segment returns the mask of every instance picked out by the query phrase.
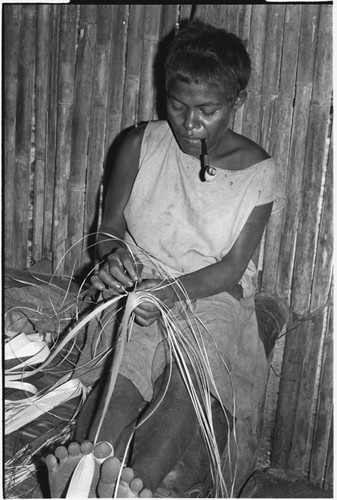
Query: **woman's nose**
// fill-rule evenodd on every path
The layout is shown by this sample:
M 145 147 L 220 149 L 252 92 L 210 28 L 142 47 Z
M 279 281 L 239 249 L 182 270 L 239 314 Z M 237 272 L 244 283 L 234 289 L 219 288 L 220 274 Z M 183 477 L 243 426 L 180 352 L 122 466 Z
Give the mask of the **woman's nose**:
M 198 128 L 199 128 L 199 124 L 197 114 L 194 110 L 187 110 L 184 119 L 184 124 L 183 124 L 186 130 L 192 130 Z

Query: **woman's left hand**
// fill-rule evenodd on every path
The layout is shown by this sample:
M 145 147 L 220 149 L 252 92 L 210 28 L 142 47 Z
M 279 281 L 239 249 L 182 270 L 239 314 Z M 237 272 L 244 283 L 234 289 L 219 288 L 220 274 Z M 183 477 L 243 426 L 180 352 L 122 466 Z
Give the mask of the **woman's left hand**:
M 148 291 L 162 302 L 170 309 L 173 307 L 177 297 L 173 287 L 163 280 L 159 279 L 149 279 L 144 281 L 136 287 L 136 291 Z M 161 317 L 161 313 L 157 306 L 154 303 L 145 301 L 134 309 L 136 323 L 142 326 L 149 326 Z M 154 287 L 160 287 L 154 291 Z

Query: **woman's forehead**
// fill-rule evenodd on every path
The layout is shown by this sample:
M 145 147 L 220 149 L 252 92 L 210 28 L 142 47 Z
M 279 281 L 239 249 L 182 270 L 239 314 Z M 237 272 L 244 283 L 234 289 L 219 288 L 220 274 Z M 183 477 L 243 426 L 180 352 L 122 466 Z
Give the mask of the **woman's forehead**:
M 183 99 L 202 101 L 206 104 L 219 104 L 227 101 L 224 91 L 221 91 L 217 85 L 206 82 L 184 82 L 176 78 L 169 86 L 167 90 L 168 96 L 174 98 L 185 98 Z

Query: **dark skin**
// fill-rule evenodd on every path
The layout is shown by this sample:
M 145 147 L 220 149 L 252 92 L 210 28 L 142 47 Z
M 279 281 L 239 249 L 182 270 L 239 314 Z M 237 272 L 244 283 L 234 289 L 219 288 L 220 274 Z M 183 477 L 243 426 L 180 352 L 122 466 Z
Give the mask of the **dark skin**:
M 245 92 L 241 92 L 234 104 L 226 99 L 223 92 L 218 87 L 205 84 L 188 84 L 176 80 L 167 90 L 167 108 L 169 120 L 177 141 L 184 152 L 199 159 L 201 152 L 201 138 L 207 138 L 209 162 L 218 168 L 233 170 L 241 170 L 270 157 L 265 151 L 247 138 L 235 133 L 228 128 L 232 116 L 244 103 L 246 96 Z M 221 261 L 178 278 L 191 299 L 206 297 L 225 291 L 229 291 L 241 278 L 261 238 L 272 209 L 272 203 L 255 207 L 231 250 Z M 133 130 L 127 137 L 119 150 L 108 190 L 101 230 L 113 235 L 122 240 L 126 229 L 123 212 L 131 192 L 138 169 L 140 149 L 145 127 L 140 127 Z M 137 283 L 137 290 L 146 290 L 158 284 L 161 280 L 148 280 L 141 283 L 141 272 L 130 256 L 123 243 L 114 241 L 110 245 L 110 250 L 114 247 L 113 253 L 107 256 L 106 263 L 92 279 L 92 283 L 97 289 L 102 290 L 107 287 L 118 292 Z M 135 310 L 136 320 L 140 325 L 148 326 L 159 318 L 160 311 L 152 303 L 144 303 Z M 153 293 L 163 301 L 169 308 L 179 299 L 179 289 L 169 286 Z M 100 249 L 101 255 L 108 253 L 109 243 L 103 243 Z
M 198 430 L 198 424 L 196 414 L 177 366 L 173 364 L 170 379 L 168 379 L 168 365 L 162 375 L 154 384 L 154 398 L 145 408 L 142 396 L 132 382 L 119 374 L 116 384 L 99 438 L 111 442 L 115 447 L 117 455 L 123 452 L 132 429 L 140 414 L 140 409 L 153 416 L 135 432 L 131 465 L 133 471 L 142 482 L 143 494 L 147 496 L 155 492 L 164 478 L 189 448 Z M 210 163 L 219 168 L 233 170 L 244 169 L 269 157 L 264 150 L 251 141 L 233 132 L 228 128 L 232 115 L 245 101 L 245 92 L 240 93 L 235 103 L 229 102 L 221 88 L 204 84 L 189 84 L 176 81 L 167 90 L 167 110 L 171 126 L 179 145 L 184 152 L 199 159 L 201 153 L 200 138 L 207 138 Z M 108 288 L 115 294 L 137 284 L 137 290 L 151 289 L 162 280 L 141 280 L 141 266 L 134 262 L 123 241 L 126 228 L 123 212 L 129 198 L 138 169 L 140 151 L 144 127 L 134 129 L 126 138 L 119 149 L 107 194 L 101 231 L 115 236 L 118 240 L 100 236 L 99 253 L 104 263 L 98 273 L 92 277 L 92 283 L 99 291 Z M 219 262 L 178 278 L 192 300 L 231 290 L 240 280 L 261 238 L 272 208 L 272 202 L 254 209 L 229 253 Z M 105 386 L 106 381 L 102 378 L 89 396 L 84 408 L 79 417 L 75 438 L 80 441 L 87 438 L 94 439 L 104 400 L 100 391 L 100 386 Z M 145 327 L 160 318 L 160 311 L 148 301 L 135 309 L 136 321 Z M 179 290 L 172 285 L 150 292 L 159 297 L 170 309 L 179 298 Z M 192 472 L 185 476 L 185 491 L 201 480 L 205 471 L 193 466 Z M 102 481 L 99 485 L 100 496 L 112 496 L 113 489 L 106 489 L 106 483 Z M 157 408 L 157 399 L 162 392 L 166 380 L 170 380 L 165 398 Z

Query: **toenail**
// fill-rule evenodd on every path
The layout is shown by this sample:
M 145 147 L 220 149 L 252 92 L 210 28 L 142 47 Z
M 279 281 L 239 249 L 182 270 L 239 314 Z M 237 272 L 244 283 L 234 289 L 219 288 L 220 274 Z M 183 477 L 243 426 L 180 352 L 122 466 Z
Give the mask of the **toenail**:
M 106 441 L 103 441 L 96 443 L 94 447 L 94 456 L 97 462 L 101 463 L 109 457 L 112 457 L 114 454 L 114 449 L 111 443 L 110 443 Z

